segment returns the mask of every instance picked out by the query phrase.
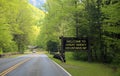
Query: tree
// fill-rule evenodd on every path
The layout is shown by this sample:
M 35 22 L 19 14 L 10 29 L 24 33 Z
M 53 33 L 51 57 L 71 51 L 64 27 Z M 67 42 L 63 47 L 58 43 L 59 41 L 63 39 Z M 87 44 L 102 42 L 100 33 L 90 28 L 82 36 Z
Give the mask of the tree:
M 0 3 L 0 50 L 1 48 L 3 52 L 18 52 L 23 53 L 25 49 L 28 45 L 34 43 L 31 41 L 36 39 L 30 36 L 33 35 L 35 36 L 35 33 L 33 33 L 33 30 L 35 30 L 33 26 L 38 25 L 34 22 L 39 22 L 35 19 L 34 21 L 33 17 L 34 13 L 35 12 L 31 11 L 35 9 L 29 4 L 28 4 L 27 0 L 10 0 L 12 1 L 5 0 L 1 0 Z
M 119 60 L 120 56 L 120 52 L 118 50 L 120 49 L 119 44 L 120 46 L 120 37 L 119 39 L 120 33 L 120 29 L 119 31 L 120 25 L 119 27 L 120 23 L 120 15 L 119 17 L 120 11 L 119 7 L 120 1 L 118 0 L 104 0 L 103 3 L 104 4 L 102 10 L 104 14 L 105 20 L 104 18 L 103 28 L 104 32 L 105 46 L 106 46 L 105 49 L 107 53 L 107 57 L 109 62 L 112 62 L 116 64 L 117 62 L 117 65 L 120 64 Z
M 1 4 L 0 9 L 0 48 L 2 52 L 6 52 L 5 48 L 7 48 L 7 46 L 10 46 L 12 42 L 12 37 L 11 32 L 9 26 L 10 25 L 6 23 L 6 19 L 8 18 L 6 18 L 4 13 L 8 10 L 4 8 L 6 7 L 4 6 L 6 3 L 6 1 L 2 1 L 4 0 L 0 1 L 0 6 Z
M 120 49 L 119 44 L 120 46 L 119 37 L 120 33 L 119 28 L 120 20 L 119 16 L 120 12 L 119 7 L 120 1 L 118 0 L 58 0 L 47 0 L 47 2 L 45 8 L 47 11 L 45 18 L 45 21 L 43 22 L 43 26 L 41 26 L 41 33 L 39 37 L 41 41 L 40 44 L 45 48 L 47 42 L 51 40 L 59 42 L 60 45 L 60 42 L 58 38 L 61 36 L 73 37 L 77 36 L 78 37 L 88 37 L 90 41 L 90 46 L 92 57 L 94 61 L 98 61 L 110 63 L 115 61 L 116 63 L 116 59 L 119 60 L 119 52 L 118 50 Z M 83 53 L 83 55 L 81 51 L 79 58 L 86 58 L 87 54 L 88 53 Z M 76 32 L 77 31 L 79 32 Z
M 48 52 L 52 53 L 53 52 L 57 52 L 58 50 L 58 43 L 54 41 L 51 41 L 51 40 L 47 42 L 47 48 Z

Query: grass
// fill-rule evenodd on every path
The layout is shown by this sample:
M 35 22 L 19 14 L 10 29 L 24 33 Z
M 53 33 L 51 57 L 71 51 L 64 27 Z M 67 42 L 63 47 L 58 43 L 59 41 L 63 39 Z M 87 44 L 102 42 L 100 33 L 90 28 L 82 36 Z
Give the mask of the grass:
M 11 55 L 7 55 L 1 58 L 14 58 L 20 56 L 30 54 L 34 54 L 29 50 L 27 50 L 23 53 L 25 54 L 21 54 Z M 37 51 L 36 54 L 46 54 L 48 52 L 44 51 Z
M 58 60 L 53 58 L 52 55 L 48 55 L 49 57 L 59 64 L 64 68 L 73 76 L 120 76 L 120 73 L 119 75 L 120 72 L 115 72 L 107 65 L 98 63 L 90 63 L 81 61 L 77 61 L 72 59 L 72 54 L 73 53 L 70 52 L 66 53 L 66 58 L 67 62 L 66 63 L 62 63 L 62 62 Z M 118 70 L 120 71 L 120 69 Z
M 7 56 L 2 57 L 4 58 L 17 58 L 15 57 L 26 55 L 26 53 L 22 54 L 19 54 Z

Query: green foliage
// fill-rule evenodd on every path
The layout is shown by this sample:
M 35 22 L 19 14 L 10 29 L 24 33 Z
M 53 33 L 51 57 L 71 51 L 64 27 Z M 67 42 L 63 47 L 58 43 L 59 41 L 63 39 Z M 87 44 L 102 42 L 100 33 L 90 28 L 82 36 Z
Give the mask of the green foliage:
M 58 50 L 58 43 L 54 41 L 51 41 L 51 40 L 47 42 L 47 50 L 51 52 L 57 52 Z
M 105 44 L 107 46 L 106 49 L 109 56 L 110 54 L 110 56 L 112 60 L 111 62 L 113 63 L 111 64 L 118 65 L 120 64 L 119 60 L 120 52 L 119 53 L 120 48 L 119 45 L 120 47 L 120 42 L 118 41 L 120 41 L 119 37 L 120 33 L 120 29 L 119 31 L 120 25 L 119 27 L 120 23 L 119 20 L 120 22 L 120 17 L 119 13 L 120 15 L 120 11 L 119 7 L 120 1 L 116 0 L 110 0 L 112 1 L 108 0 L 106 0 L 104 1 L 104 5 L 102 9 L 102 10 L 104 14 L 105 19 L 104 20 L 103 25 Z
M 45 19 L 43 23 L 43 24 L 40 29 L 41 29 L 40 36 L 39 34 L 38 41 L 38 45 L 39 45 L 44 48 L 46 48 L 46 45 L 47 41 L 52 40 L 57 41 L 55 42 L 60 42 L 59 37 L 62 36 L 75 36 L 75 29 L 74 25 L 75 25 L 74 17 L 72 13 L 74 13 L 71 11 L 75 10 L 73 8 L 74 6 L 72 4 L 72 0 L 68 1 L 68 0 L 63 1 L 53 0 L 48 0 L 45 6 L 45 9 L 47 9 L 48 13 L 45 14 Z M 71 10 L 72 9 L 74 10 Z
M 0 48 L 0 54 L 3 54 L 2 48 Z
M 41 47 L 42 47 L 51 51 L 56 51 L 57 49 L 58 44 L 60 44 L 60 40 L 59 38 L 60 36 L 69 37 L 75 37 L 77 29 L 78 29 L 78 37 L 88 37 L 90 40 L 90 48 L 92 56 L 94 61 L 100 61 L 114 64 L 119 65 L 120 49 L 120 20 L 120 8 L 119 10 L 120 1 L 118 0 L 47 0 L 47 2 L 44 7 L 47 12 L 44 12 L 34 7 L 27 3 L 27 0 L 10 0 L 12 1 L 4 0 L 0 0 L 0 45 L 1 53 L 10 52 L 19 52 L 24 53 L 24 51 L 29 44 L 31 45 L 35 45 L 36 43 Z M 87 53 L 79 52 L 81 53 L 76 53 L 72 55 L 77 59 L 80 59 L 87 60 Z
M 39 45 L 45 48 L 47 47 L 46 45 L 48 41 L 52 40 L 57 42 L 60 44 L 59 36 L 70 37 L 75 37 L 76 33 L 76 27 L 78 30 L 78 37 L 88 37 L 90 40 L 90 48 L 93 60 L 94 61 L 99 61 L 108 63 L 119 64 L 119 59 L 120 51 L 119 53 L 120 47 L 120 24 L 120 8 L 119 10 L 120 1 L 118 0 L 59 0 L 47 0 L 47 3 L 45 4 L 45 8 L 47 11 L 47 13 L 45 15 L 45 19 L 42 26 L 41 27 L 41 31 L 39 36 L 38 43 Z M 76 53 L 72 55 L 78 59 L 88 60 L 87 59 L 87 53 L 79 52 L 81 53 Z
M 6 0 L 1 0 L 0 3 L 0 47 L 4 53 L 9 52 L 19 52 L 24 53 L 24 51 L 28 45 L 30 45 L 35 44 L 35 40 L 33 43 L 33 39 L 34 41 L 36 37 L 37 39 L 37 34 L 32 31 L 37 31 L 38 34 L 38 27 L 36 30 L 34 27 L 38 21 L 38 18 L 34 19 L 35 17 L 35 13 L 34 15 L 35 10 L 37 13 L 37 9 L 33 8 L 27 1 L 28 0 L 10 0 L 12 1 Z
M 88 59 L 87 60 L 87 56 L 86 52 L 74 52 L 73 54 L 73 58 L 76 60 L 80 60 L 87 61 Z

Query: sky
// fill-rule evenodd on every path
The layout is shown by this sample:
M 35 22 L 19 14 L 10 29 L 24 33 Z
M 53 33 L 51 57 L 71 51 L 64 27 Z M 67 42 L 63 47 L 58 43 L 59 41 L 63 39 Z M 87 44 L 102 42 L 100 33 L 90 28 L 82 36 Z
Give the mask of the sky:
M 36 7 L 39 8 L 41 8 L 46 1 L 47 0 L 29 0 L 30 4 L 31 4 Z

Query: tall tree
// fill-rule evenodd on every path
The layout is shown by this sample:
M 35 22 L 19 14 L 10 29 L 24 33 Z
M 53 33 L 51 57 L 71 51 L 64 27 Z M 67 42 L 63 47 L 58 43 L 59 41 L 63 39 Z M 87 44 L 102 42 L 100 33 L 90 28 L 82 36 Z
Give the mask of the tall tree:
M 105 47 L 106 45 L 105 49 L 107 53 L 107 57 L 109 62 L 114 62 L 115 64 L 119 64 L 120 62 L 119 63 L 120 56 L 120 52 L 118 50 L 120 49 L 119 44 L 120 46 L 120 29 L 119 31 L 120 27 L 119 24 L 120 26 L 120 17 L 119 13 L 120 15 L 120 11 L 119 7 L 120 1 L 118 0 L 104 0 L 103 2 L 103 6 L 102 10 L 104 14 L 104 19 L 105 17 L 103 25 L 104 34 L 105 44 Z
M 26 1 L 28 0 L 10 0 L 12 1 L 6 0 L 1 0 L 0 3 L 0 50 L 1 48 L 3 52 L 10 52 L 14 51 L 18 52 L 23 53 L 28 44 L 31 44 L 32 38 L 33 40 L 36 39 L 30 36 L 36 34 L 34 33 L 30 33 L 34 31 L 32 30 L 36 30 L 31 26 L 35 26 L 37 24 L 34 22 L 38 21 L 37 22 L 39 21 L 33 19 L 34 12 L 32 10 L 35 8 L 31 7 L 31 5 Z

